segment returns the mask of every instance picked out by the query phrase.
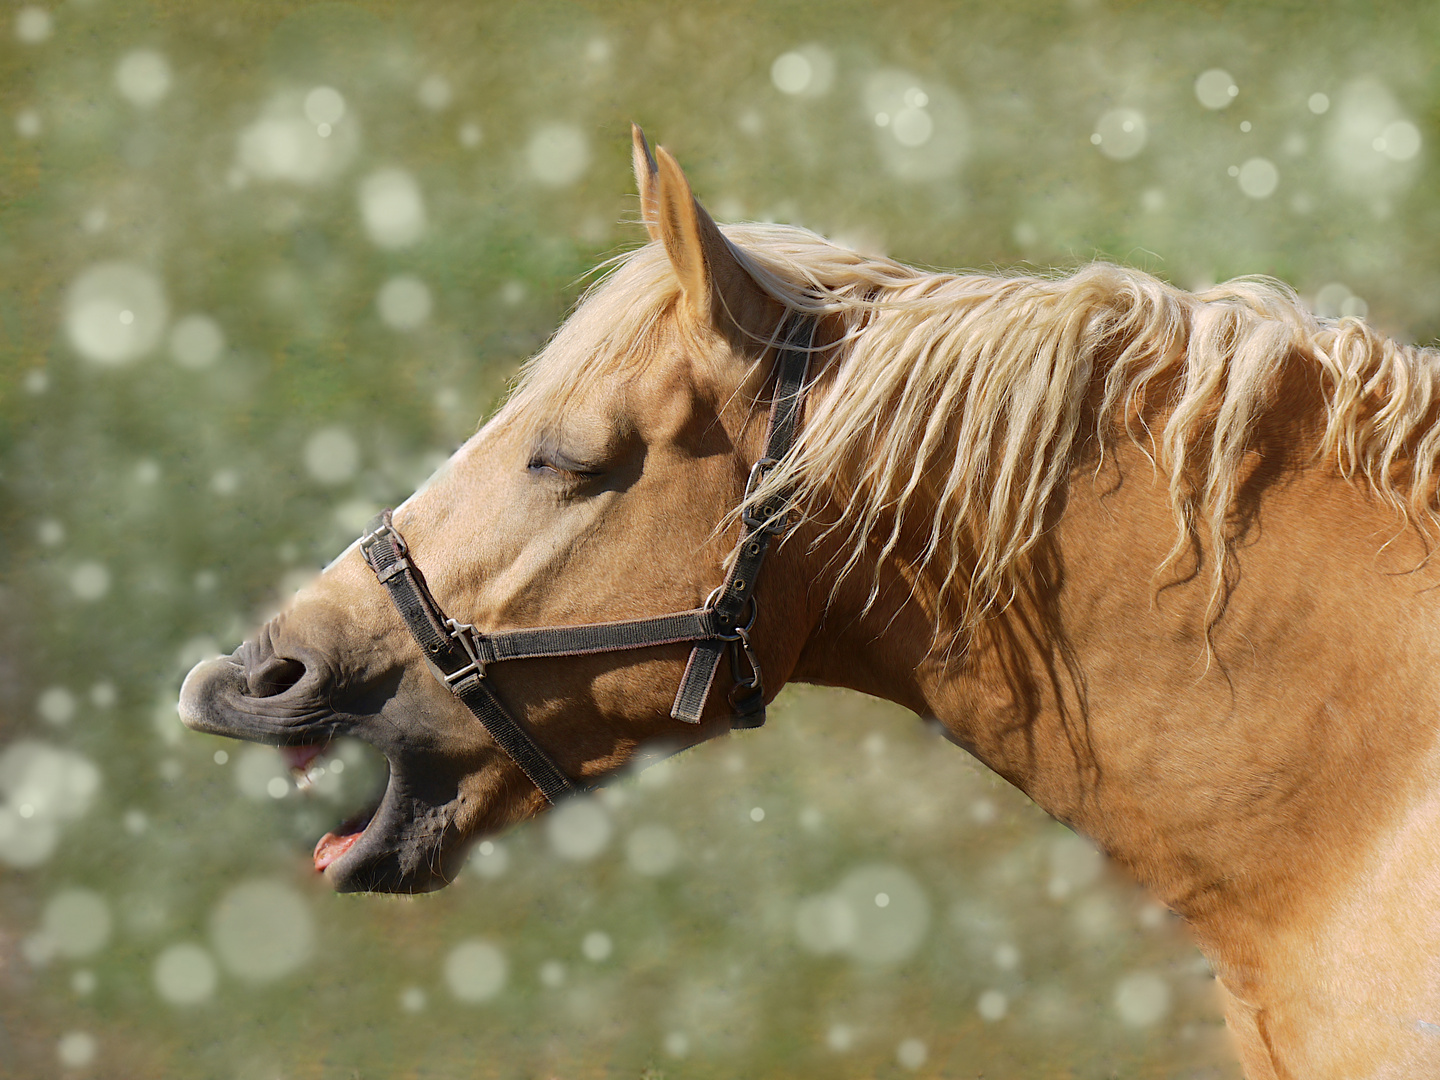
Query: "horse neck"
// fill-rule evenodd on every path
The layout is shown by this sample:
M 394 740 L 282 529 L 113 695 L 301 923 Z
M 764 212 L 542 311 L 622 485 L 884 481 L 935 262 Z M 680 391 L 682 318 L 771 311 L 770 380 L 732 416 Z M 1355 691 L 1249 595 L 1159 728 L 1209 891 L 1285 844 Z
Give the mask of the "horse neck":
M 902 557 L 877 569 L 878 598 L 865 610 L 869 582 L 842 583 L 821 630 L 804 652 L 796 677 L 854 687 L 937 718 L 959 742 L 1058 818 L 1084 831 L 1194 925 L 1200 939 L 1243 986 L 1279 937 L 1302 935 L 1362 875 L 1428 784 L 1440 790 L 1434 743 L 1440 700 L 1437 573 L 1423 564 L 1426 544 L 1366 491 L 1315 463 L 1255 484 L 1217 621 L 1206 554 L 1160 573 L 1176 533 L 1167 490 L 1140 452 L 1121 447 L 1100 477 L 1077 472 L 1056 527 L 1044 542 L 1012 603 L 983 621 L 962 649 L 936 650 L 933 643 L 961 633 L 953 624 L 934 634 L 933 582 L 908 579 Z

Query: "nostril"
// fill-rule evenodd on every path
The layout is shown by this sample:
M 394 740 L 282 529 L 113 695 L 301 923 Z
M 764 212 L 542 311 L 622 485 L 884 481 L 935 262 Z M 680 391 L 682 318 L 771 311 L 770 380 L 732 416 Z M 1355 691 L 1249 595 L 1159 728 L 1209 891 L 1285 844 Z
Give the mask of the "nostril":
M 251 697 L 270 697 L 282 694 L 297 686 L 307 675 L 308 665 L 304 660 L 280 655 L 283 647 L 277 647 L 278 620 L 273 620 L 253 637 L 243 642 L 234 655 L 244 672 L 247 692 Z M 292 643 L 283 649 L 286 653 L 297 651 Z
M 296 660 L 272 656 L 257 664 L 245 666 L 249 695 L 257 697 L 266 697 L 281 694 L 295 685 L 302 679 L 306 671 L 304 664 Z

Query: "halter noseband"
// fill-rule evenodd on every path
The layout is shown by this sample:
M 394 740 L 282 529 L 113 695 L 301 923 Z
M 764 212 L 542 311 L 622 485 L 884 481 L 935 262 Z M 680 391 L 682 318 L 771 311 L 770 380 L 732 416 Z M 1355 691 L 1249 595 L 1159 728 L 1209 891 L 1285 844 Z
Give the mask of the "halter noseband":
M 689 642 L 693 645 L 670 716 L 690 724 L 699 724 L 723 653 L 729 651 L 734 685 L 730 693 L 733 728 L 754 728 L 765 723 L 765 701 L 760 666 L 749 636 L 759 609 L 754 594 L 755 581 L 771 542 L 787 530 L 786 497 L 781 493 L 753 507 L 747 504 L 763 479 L 793 445 L 802 412 L 815 320 L 796 316 L 791 322 L 777 361 L 778 370 L 762 457 L 751 467 L 742 504 L 742 530 L 728 575 L 701 608 L 644 619 L 487 632 L 448 617 L 432 596 L 388 510 L 375 517 L 360 540 L 360 550 L 415 638 L 437 679 L 469 708 L 499 747 L 507 753 L 550 802 L 586 789 L 565 775 L 524 726 L 509 714 L 486 678 L 487 667 L 498 661 L 594 654 Z

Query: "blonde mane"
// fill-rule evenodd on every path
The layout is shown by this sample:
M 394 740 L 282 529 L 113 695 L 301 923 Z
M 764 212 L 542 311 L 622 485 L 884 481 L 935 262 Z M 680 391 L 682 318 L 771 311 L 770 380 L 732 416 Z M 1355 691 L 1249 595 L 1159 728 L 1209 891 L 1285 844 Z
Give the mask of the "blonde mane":
M 1244 278 L 1193 295 L 1137 270 L 1097 263 L 1065 277 L 933 273 L 841 248 L 801 228 L 736 224 L 723 228 L 743 266 L 787 310 L 837 318 L 844 332 L 820 392 L 811 397 L 799 440 L 756 497 L 791 490 L 794 510 L 813 517 L 845 488 L 841 517 L 821 524 L 843 538 L 843 573 L 921 547 L 915 571 L 938 583 L 937 609 L 959 607 L 962 627 L 1007 604 L 1048 526 L 1054 499 L 1084 460 L 1098 464 L 1119 438 L 1134 441 L 1166 478 L 1177 534 L 1171 560 L 1198 538 L 1211 553 L 1226 552 L 1230 517 L 1258 424 L 1284 410 L 1311 409 L 1302 420 L 1315 456 L 1367 484 L 1411 520 L 1433 523 L 1440 438 L 1440 365 L 1435 351 L 1396 343 L 1355 318 L 1317 320 L 1286 285 Z M 679 288 L 658 243 L 617 258 L 546 349 L 528 367 L 510 407 L 557 407 L 595 378 L 615 374 L 615 364 L 644 363 L 650 332 L 672 305 Z M 1316 405 L 1280 398 L 1297 377 L 1317 393 Z M 1224 558 L 1209 560 L 1217 599 L 1223 584 Z

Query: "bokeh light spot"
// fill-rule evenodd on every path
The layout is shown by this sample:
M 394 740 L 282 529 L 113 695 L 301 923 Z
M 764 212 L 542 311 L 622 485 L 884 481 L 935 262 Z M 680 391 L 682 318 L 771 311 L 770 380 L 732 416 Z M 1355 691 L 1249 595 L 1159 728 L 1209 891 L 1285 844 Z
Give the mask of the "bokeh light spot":
M 604 850 L 612 834 L 612 827 L 609 815 L 597 800 L 588 797 L 567 799 L 546 816 L 546 832 L 553 850 L 564 859 L 580 862 L 592 860 Z
M 997 968 L 1003 971 L 1012 971 L 1019 967 L 1021 956 L 1017 947 L 1009 943 L 1002 943 L 996 947 L 992 957 Z
M 24 6 L 16 13 L 15 28 L 16 39 L 25 44 L 39 44 L 50 38 L 53 32 L 53 21 L 49 12 L 42 8 L 34 6 Z
M 1331 165 L 1330 176 L 1343 188 L 1377 206 L 1384 207 L 1383 195 L 1401 190 L 1414 181 L 1416 171 L 1412 163 L 1420 148 L 1419 129 L 1403 114 L 1400 104 L 1389 88 L 1377 79 L 1366 77 L 1353 80 L 1342 87 L 1328 126 L 1327 150 Z M 1397 140 L 1394 148 L 1389 144 L 1392 136 Z
M 917 1070 L 923 1066 L 928 1056 L 928 1049 L 924 1041 L 917 1038 L 907 1038 L 898 1045 L 896 1052 L 896 1059 L 900 1065 L 909 1070 Z
M 366 234 L 375 245 L 384 249 L 398 249 L 415 243 L 425 233 L 427 218 L 423 197 L 418 184 L 410 173 L 401 169 L 384 169 L 371 174 L 362 181 L 359 188 L 359 204 Z
M 531 137 L 526 147 L 526 158 L 531 174 L 543 185 L 554 188 L 564 187 L 574 183 L 585 173 L 590 161 L 589 143 L 583 132 L 576 126 L 564 123 L 549 123 L 538 128 Z
M 87 1032 L 73 1031 L 62 1035 L 57 1044 L 57 1057 L 63 1067 L 71 1069 L 82 1069 L 93 1063 L 97 1054 L 97 1044 L 95 1038 Z
M 417 89 L 417 99 L 422 106 L 436 112 L 444 110 L 453 101 L 453 90 L 448 80 L 443 75 L 433 74 L 422 80 Z
M 1009 1003 L 1007 995 L 999 990 L 991 989 L 983 992 L 980 996 L 977 1003 L 977 1010 L 982 1019 L 988 1022 L 996 1022 L 1004 1018 L 1008 1011 Z
M 771 78 L 775 86 L 784 93 L 795 95 L 803 93 L 809 86 L 813 77 L 813 69 L 809 60 L 801 53 L 793 51 L 782 54 L 774 61 L 771 68 Z
M 1339 318 L 1343 313 L 1342 308 L 1352 295 L 1351 291 L 1345 284 L 1331 281 L 1317 290 L 1313 306 L 1315 314 L 1325 318 Z
M 152 973 L 152 980 L 158 994 L 168 1003 L 179 1006 L 189 1006 L 208 1000 L 213 994 L 219 981 L 216 965 L 209 952 L 202 947 L 192 943 L 181 943 L 167 947 L 157 958 Z
M 1275 165 L 1264 157 L 1254 157 L 1243 163 L 1239 169 L 1238 180 L 1241 191 L 1250 198 L 1259 199 L 1268 198 L 1276 189 L 1279 182 L 1279 172 Z
M 302 108 L 305 117 L 315 126 L 338 124 L 345 114 L 346 106 L 343 96 L 334 88 L 327 86 L 319 86 L 310 90 L 305 97 Z
M 1104 113 L 1097 122 L 1091 139 L 1104 155 L 1116 161 L 1130 160 L 1138 155 L 1146 145 L 1148 133 L 1146 122 L 1142 114 L 1134 108 L 1119 108 Z
M 832 893 L 811 897 L 798 905 L 794 926 L 801 945 L 821 955 L 842 951 L 863 962 L 881 964 L 896 963 L 914 954 L 926 934 L 930 919 L 930 904 L 923 890 L 911 874 L 895 866 L 873 865 L 859 867 L 846 876 Z
M 103 897 L 91 890 L 82 888 L 68 888 L 56 894 L 46 905 L 41 922 L 41 929 L 58 954 L 70 958 L 88 957 L 103 948 L 109 939 L 112 927 L 112 919 L 109 906 Z
M 325 485 L 337 485 L 352 479 L 360 466 L 360 448 L 354 438 L 344 428 L 332 427 L 316 432 L 307 442 L 304 449 L 304 461 L 307 472 L 316 480 Z
M 168 303 L 159 280 L 151 273 L 130 263 L 109 262 L 95 265 L 81 274 L 72 285 L 67 296 L 64 320 L 69 342 L 85 358 L 104 365 L 118 365 L 130 362 L 151 351 L 159 341 L 168 320 Z
M 1378 140 L 1381 144 L 1380 149 L 1394 161 L 1408 161 L 1417 155 L 1421 146 L 1421 135 L 1415 124 L 1405 120 L 1398 120 L 1387 125 Z
M 892 175 L 905 180 L 935 180 L 954 175 L 965 158 L 969 142 L 969 126 L 966 111 L 958 95 L 942 84 L 922 81 L 916 76 L 900 69 L 881 69 L 867 78 L 863 87 L 863 100 L 867 116 L 873 121 L 883 164 Z
M 77 702 L 74 694 L 66 688 L 57 686 L 44 690 L 37 700 L 37 712 L 48 723 L 59 726 L 67 725 L 74 716 L 77 708 Z
M 215 320 L 204 314 L 191 314 L 178 320 L 171 331 L 169 339 L 169 351 L 175 362 L 183 367 L 197 370 L 212 366 L 220 358 L 225 346 L 225 338 L 222 330 Z
M 660 876 L 674 868 L 680 857 L 680 842 L 675 833 L 669 828 L 659 825 L 645 825 L 637 828 L 628 837 L 626 843 L 627 863 L 637 872 L 647 876 Z
M 1227 108 L 1239 94 L 1239 89 L 1229 72 L 1219 68 L 1213 68 L 1204 72 L 1195 80 L 1194 91 L 1197 99 L 1206 109 L 1217 110 Z
M 264 107 L 261 116 L 239 133 L 237 148 L 239 169 L 228 178 L 231 189 L 244 188 L 247 178 L 312 185 L 333 179 L 347 168 L 359 148 L 359 129 L 338 92 L 328 87 L 316 87 L 303 97 L 295 91 L 276 94 Z M 311 120 L 311 112 L 322 120 Z
M 504 987 L 508 973 L 508 965 L 504 953 L 495 945 L 485 940 L 471 939 L 460 943 L 451 950 L 444 961 L 444 978 L 451 992 L 458 1000 L 468 1003 L 480 1003 L 493 999 Z
M 211 913 L 210 924 L 211 941 L 224 967 L 234 975 L 251 982 L 264 983 L 283 977 L 306 963 L 313 949 L 313 919 L 307 902 L 294 888 L 278 880 L 259 879 L 240 883 L 225 894 Z
M 821 45 L 810 43 L 778 56 L 772 63 L 770 71 L 772 84 L 787 95 L 809 98 L 819 98 L 831 89 L 835 79 L 836 63 L 833 54 Z
M 60 749 L 38 740 L 20 739 L 9 745 L 0 756 L 0 844 L 0 861 L 17 868 L 29 868 L 45 862 L 54 851 L 60 837 L 60 826 L 83 816 L 89 809 L 100 785 L 100 771 L 87 759 L 72 751 Z
M 110 586 L 110 573 L 104 565 L 94 561 L 86 561 L 77 565 L 70 574 L 70 585 L 72 593 L 81 600 L 91 602 L 101 599 L 108 593 Z
M 1124 1024 L 1133 1027 L 1151 1026 L 1160 1020 L 1169 1012 L 1171 1003 L 1171 990 L 1167 981 L 1157 974 L 1142 972 L 1129 975 L 1121 979 L 1117 985 L 1113 999 L 1115 1010 Z
M 601 962 L 609 958 L 613 951 L 613 942 L 609 935 L 602 931 L 596 930 L 587 933 L 582 940 L 582 951 L 586 958 L 597 963 Z
M 934 123 L 928 111 L 921 107 L 913 107 L 907 106 L 896 113 L 891 122 L 892 132 L 897 142 L 906 147 L 919 147 L 928 142 L 934 132 Z
M 486 839 L 476 846 L 469 858 L 468 865 L 477 876 L 486 879 L 495 879 L 503 876 L 508 868 L 510 860 L 508 849 L 503 845 Z
M 429 319 L 433 304 L 430 291 L 423 281 L 412 275 L 399 275 L 386 281 L 377 294 L 376 303 L 377 310 L 383 322 L 392 329 L 403 332 L 419 328 Z
M 117 65 L 115 76 L 116 87 L 125 98 L 138 107 L 149 108 L 157 104 L 167 95 L 172 83 L 171 67 L 167 59 L 160 53 L 150 49 L 140 49 L 126 54 Z

